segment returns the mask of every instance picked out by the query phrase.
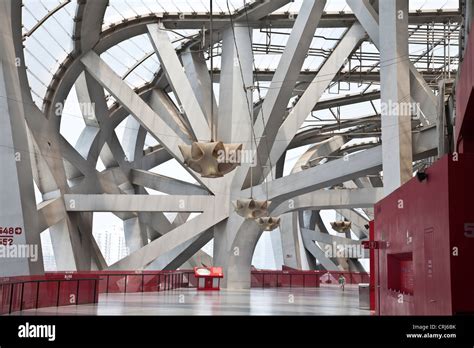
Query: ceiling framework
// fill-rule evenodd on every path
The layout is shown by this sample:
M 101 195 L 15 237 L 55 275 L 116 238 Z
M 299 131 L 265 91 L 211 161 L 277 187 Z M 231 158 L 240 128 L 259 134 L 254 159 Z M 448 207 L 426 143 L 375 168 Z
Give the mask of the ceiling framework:
M 19 81 L 32 158 L 31 176 L 43 198 L 37 206 L 38 230 L 27 232 L 36 235 L 49 228 L 58 270 L 123 269 L 167 269 L 200 264 L 223 266 L 225 288 L 249 288 L 252 257 L 264 227 L 235 213 L 233 201 L 249 199 L 272 202 L 267 215 L 278 218 L 279 228 L 270 232 L 277 259 L 287 266 L 302 269 L 312 268 L 362 270 L 357 258 L 338 258 L 325 255 L 324 244 L 359 245 L 368 233 L 365 225 L 373 216 L 372 205 L 383 196 L 381 169 L 401 164 L 385 154 L 395 147 L 412 155 L 415 166 L 437 154 L 439 138 L 436 119 L 439 81 L 450 81 L 457 72 L 459 33 L 462 22 L 460 9 L 411 11 L 401 31 L 406 35 L 389 39 L 395 42 L 380 42 L 379 35 L 393 29 L 384 22 L 379 28 L 379 18 L 389 18 L 391 9 L 381 5 L 379 13 L 369 1 L 347 0 L 346 11 L 327 11 L 331 0 L 303 0 L 300 9 L 291 12 L 291 1 L 251 1 L 241 8 L 221 8 L 214 15 L 214 36 L 209 31 L 209 8 L 192 11 L 141 11 L 111 22 L 111 9 L 123 16 L 115 1 L 61 1 L 31 25 L 21 28 L 30 5 L 11 1 L 12 39 L 17 57 L 28 63 L 36 36 L 61 14 L 74 14 L 74 25 L 70 35 L 70 49 L 63 60 L 52 64 L 25 64 L 19 71 Z M 185 165 L 179 146 L 210 139 L 215 118 L 219 142 L 243 144 L 242 153 L 252 153 L 235 170 L 219 178 L 204 178 Z M 113 264 L 107 264 L 92 234 L 93 212 L 109 212 L 121 219 L 130 254 Z M 389 99 L 404 99 L 392 90 L 402 82 L 409 85 L 408 100 L 417 104 L 421 112 L 406 120 L 411 146 L 398 139 L 382 142 L 384 136 L 393 139 L 393 127 L 385 123 L 380 103 Z M 68 116 L 63 107 L 74 94 L 79 105 L 89 106 L 82 116 L 83 127 L 73 145 L 61 133 L 61 124 Z M 343 236 L 327 230 L 321 217 L 321 210 L 335 210 L 340 218 L 352 221 L 351 231 Z M 407 55 L 395 67 L 384 65 L 391 43 L 406 47 Z M 185 181 L 173 172 L 158 174 L 155 168 L 172 160 L 190 179 Z M 400 74 L 390 88 L 386 78 L 391 68 Z M 214 255 L 207 255 L 200 249 L 213 239 Z M 288 159 L 289 152 L 302 146 L 295 161 Z M 209 60 L 211 53 L 217 64 L 210 75 Z M 210 90 L 212 85 L 218 93 L 212 101 Z M 122 124 L 124 133 L 115 132 Z

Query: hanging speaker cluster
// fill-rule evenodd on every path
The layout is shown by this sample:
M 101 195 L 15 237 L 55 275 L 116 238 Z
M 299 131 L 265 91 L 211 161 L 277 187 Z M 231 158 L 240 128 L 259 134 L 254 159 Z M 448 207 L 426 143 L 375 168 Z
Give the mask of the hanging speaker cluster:
M 220 141 L 215 142 L 194 142 L 190 145 L 179 145 L 179 148 L 183 156 L 185 165 L 205 178 L 214 178 L 221 177 L 235 169 L 235 168 L 241 164 L 241 156 L 242 144 L 225 144 Z
M 256 220 L 255 221 L 263 230 L 267 231 L 271 231 L 277 228 L 280 224 L 280 217 L 268 217 L 268 208 L 272 201 L 265 200 L 245 199 L 242 200 L 237 200 L 233 202 L 235 208 L 235 212 L 246 219 Z
M 333 230 L 340 233 L 346 232 L 350 230 L 351 226 L 351 221 L 336 221 L 330 223 Z
M 271 203 L 271 201 L 265 200 L 245 199 L 237 200 L 233 202 L 234 207 L 237 214 L 247 219 L 257 219 L 268 215 L 268 207 Z
M 261 217 L 256 220 L 257 224 L 265 231 L 271 231 L 279 227 L 280 223 L 280 217 Z

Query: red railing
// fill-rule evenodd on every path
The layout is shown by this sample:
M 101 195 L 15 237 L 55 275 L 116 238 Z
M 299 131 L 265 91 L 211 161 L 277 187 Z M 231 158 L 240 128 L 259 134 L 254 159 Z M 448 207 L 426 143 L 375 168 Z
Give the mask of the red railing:
M 23 310 L 58 306 L 97 303 L 100 293 L 126 293 L 166 291 L 181 288 L 197 288 L 197 281 L 192 270 L 182 270 L 178 271 L 101 271 L 79 272 L 49 272 L 42 276 L 31 276 L 0 278 L 0 315 Z M 344 275 L 347 284 L 369 283 L 369 273 L 360 273 L 333 271 L 329 272 L 321 271 L 277 270 L 252 270 L 251 275 L 251 286 L 264 288 L 273 287 L 319 287 L 321 282 L 326 283 L 337 283 L 340 274 Z
M 23 276 L 4 278 L 0 278 L 0 315 L 24 310 L 58 306 L 97 303 L 100 293 L 121 293 L 166 291 L 183 287 L 196 287 L 197 282 L 192 271 L 145 271 L 141 272 L 125 271 L 92 271 L 90 272 L 49 272 L 41 276 Z
M 325 284 L 337 284 L 339 276 L 342 274 L 346 280 L 346 284 L 350 284 L 369 283 L 370 277 L 368 273 L 349 272 L 337 271 L 311 271 L 289 270 L 278 271 L 264 270 L 252 270 L 251 285 L 253 287 L 261 287 L 265 288 L 274 287 L 319 287 L 321 282 Z
M 5 314 L 23 310 L 57 306 L 85 304 L 98 302 L 98 283 L 99 279 L 95 277 L 83 277 L 73 278 L 36 276 L 30 277 L 13 277 L 0 279 L 0 314 Z
M 320 279 L 320 274 L 316 271 L 309 271 L 287 270 L 280 271 L 278 270 L 274 271 L 266 270 L 253 270 L 251 273 L 251 287 L 273 288 L 274 287 L 319 287 Z
M 190 278 L 187 271 L 103 271 L 96 273 L 91 273 L 100 275 L 101 279 L 99 283 L 99 293 L 124 293 L 147 292 L 154 292 L 171 290 L 183 287 L 188 287 L 190 282 Z
M 370 274 L 363 272 L 354 272 L 332 271 L 320 271 L 321 277 L 321 282 L 325 284 L 337 284 L 339 276 L 343 275 L 346 281 L 346 284 L 352 284 L 369 283 L 370 279 Z
M 197 282 L 192 271 L 180 271 L 101 271 L 79 272 L 70 272 L 69 274 L 85 277 L 90 276 L 95 276 L 100 277 L 98 284 L 99 293 L 125 293 L 148 292 L 154 292 L 171 290 L 183 287 L 195 287 Z M 51 272 L 46 275 L 64 274 L 64 272 Z

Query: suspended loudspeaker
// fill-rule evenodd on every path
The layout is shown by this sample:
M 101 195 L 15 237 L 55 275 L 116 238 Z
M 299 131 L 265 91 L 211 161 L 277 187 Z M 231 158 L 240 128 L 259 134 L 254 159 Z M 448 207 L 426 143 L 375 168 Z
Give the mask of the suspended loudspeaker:
M 264 216 L 268 214 L 267 208 L 271 203 L 271 201 L 263 200 L 246 199 L 233 201 L 234 208 L 237 214 L 247 219 L 256 219 Z
M 351 222 L 349 221 L 336 221 L 330 223 L 333 230 L 340 233 L 345 232 L 350 230 L 351 226 Z
M 259 226 L 265 231 L 271 231 L 279 227 L 280 223 L 280 217 L 262 217 L 256 220 L 256 221 Z
M 241 162 L 241 156 L 242 144 L 225 144 L 220 141 L 216 142 L 193 142 L 192 145 L 178 145 L 184 159 L 184 163 L 194 171 L 198 173 L 203 177 L 208 178 L 214 178 L 221 177 L 235 169 Z

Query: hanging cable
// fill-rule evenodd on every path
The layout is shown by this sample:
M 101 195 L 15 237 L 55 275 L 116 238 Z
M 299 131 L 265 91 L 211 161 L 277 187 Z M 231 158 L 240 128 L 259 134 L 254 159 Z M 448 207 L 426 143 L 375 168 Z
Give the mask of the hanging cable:
M 230 23 L 232 31 L 232 35 L 236 52 L 237 60 L 239 64 L 239 69 L 245 94 L 249 116 L 249 121 L 251 125 L 251 136 L 253 136 L 253 140 L 257 148 L 256 137 L 253 126 L 254 124 L 252 106 L 250 101 L 248 97 L 248 88 L 245 84 L 244 74 L 243 73 L 240 55 L 238 48 L 232 15 L 232 11 L 230 9 L 229 1 L 227 0 L 226 3 L 229 14 Z M 256 154 L 259 158 L 259 162 L 262 163 L 261 159 L 260 159 L 258 151 L 256 151 Z M 253 86 L 250 87 L 253 89 Z M 250 32 L 249 35 L 250 37 Z M 251 143 L 252 145 L 252 140 Z
M 214 80 L 214 60 L 213 4 L 213 0 L 209 0 L 210 7 L 209 24 L 209 32 L 210 38 L 209 43 L 210 73 L 210 115 L 206 115 L 210 121 L 210 141 L 206 142 L 202 141 L 196 141 L 189 145 L 178 145 L 184 159 L 184 163 L 196 172 L 200 173 L 202 177 L 214 178 L 221 177 L 233 170 L 240 165 L 240 156 L 243 144 L 233 143 L 226 143 L 217 140 L 217 120 L 215 119 L 214 104 L 214 90 L 213 86 Z M 205 38 L 205 32 L 203 29 L 202 42 Z M 203 48 L 208 45 L 202 45 Z
M 250 168 L 250 199 L 239 199 L 233 202 L 237 214 L 247 219 L 253 219 L 265 230 L 273 229 L 275 224 L 275 219 L 267 217 L 268 213 L 268 207 L 271 202 L 267 200 L 257 200 L 253 198 L 253 165 Z M 229 1 L 226 2 L 230 17 L 232 34 L 238 65 L 243 86 L 243 91 L 246 99 L 249 117 L 250 127 L 250 139 L 252 158 L 252 165 L 254 161 L 253 148 L 253 143 L 254 141 L 257 148 L 254 126 L 253 114 L 251 101 L 248 96 L 249 90 L 253 92 L 254 86 L 246 86 L 239 52 L 237 42 L 232 15 L 232 11 L 230 10 Z M 255 156 L 259 156 L 258 150 Z M 259 163 L 263 163 L 260 159 Z
M 210 24 L 209 22 L 210 28 L 209 27 L 210 35 L 209 45 L 210 63 L 210 81 L 211 79 L 210 88 L 211 88 L 210 93 L 210 110 L 211 116 L 210 114 L 211 126 L 211 142 L 213 142 L 217 139 L 216 128 L 214 124 L 214 89 L 213 87 L 214 79 L 213 50 L 214 45 L 213 40 L 213 0 L 210 0 Z M 203 32 L 203 37 L 205 34 Z
M 262 124 L 263 128 L 263 132 L 262 137 L 267 150 L 268 157 L 268 161 L 270 168 L 272 174 L 271 168 L 273 167 L 270 156 L 270 145 L 268 144 L 268 140 L 265 135 L 265 123 L 263 106 L 263 99 L 261 94 L 260 85 L 259 81 L 254 77 L 254 81 L 259 99 L 262 100 L 262 103 L 260 109 L 259 115 L 261 115 Z M 250 22 L 248 16 L 247 5 L 246 0 L 244 0 L 244 9 L 247 26 L 251 27 L 250 26 Z M 265 175 L 264 171 L 264 167 L 265 163 L 260 160 L 261 168 L 261 172 Z M 253 68 L 256 72 L 256 66 L 255 59 L 253 56 Z M 256 134 L 255 137 L 256 142 Z M 273 181 L 273 174 L 272 179 Z M 250 31 L 249 34 L 250 37 Z M 253 122 L 253 117 L 252 120 Z M 256 146 L 257 148 L 257 143 Z
M 250 151 L 252 158 L 250 169 L 250 198 L 253 199 L 253 170 L 254 156 L 253 152 L 254 152 L 253 146 L 254 136 L 254 125 L 252 117 L 250 120 L 251 131 L 250 134 L 250 141 L 251 151 Z

